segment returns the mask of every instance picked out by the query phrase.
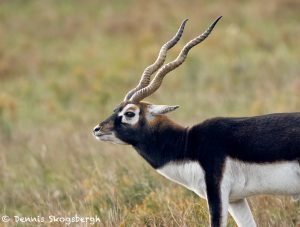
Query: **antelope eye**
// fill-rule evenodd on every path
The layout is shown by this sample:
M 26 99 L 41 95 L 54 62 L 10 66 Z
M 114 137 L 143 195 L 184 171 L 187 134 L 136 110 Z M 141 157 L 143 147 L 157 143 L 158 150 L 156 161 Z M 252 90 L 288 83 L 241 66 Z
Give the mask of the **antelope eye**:
M 133 112 L 126 112 L 124 115 L 129 118 L 131 118 L 135 116 L 135 113 Z

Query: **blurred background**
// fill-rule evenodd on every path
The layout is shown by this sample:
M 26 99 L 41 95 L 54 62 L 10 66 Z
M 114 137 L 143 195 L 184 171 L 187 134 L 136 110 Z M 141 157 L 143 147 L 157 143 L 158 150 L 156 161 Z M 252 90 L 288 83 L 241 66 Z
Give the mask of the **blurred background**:
M 206 203 L 191 192 L 157 174 L 132 148 L 103 143 L 95 140 L 91 133 L 92 128 L 111 113 L 113 109 L 123 98 L 127 91 L 136 85 L 144 68 L 155 60 L 161 45 L 173 36 L 183 19 L 190 18 L 182 39 L 169 53 L 167 61 L 174 59 L 186 42 L 205 30 L 217 16 L 224 15 L 210 37 L 200 45 L 192 49 L 184 65 L 168 75 L 159 91 L 146 100 L 158 104 L 179 104 L 181 108 L 169 116 L 183 125 L 191 125 L 215 116 L 246 116 L 278 112 L 300 111 L 300 53 L 299 0 L 247 1 L 231 0 L 225 1 L 173 0 L 150 1 L 144 0 L 116 1 L 42 0 L 15 1 L 1 0 L 0 5 L 0 185 L 1 215 L 45 216 L 52 215 L 70 216 L 76 214 L 81 216 L 98 215 L 102 221 L 101 226 L 208 226 L 208 217 Z M 291 201 L 289 197 L 274 197 L 261 196 L 249 199 L 258 226 L 300 226 L 300 203 Z M 236 226 L 231 218 L 229 226 Z

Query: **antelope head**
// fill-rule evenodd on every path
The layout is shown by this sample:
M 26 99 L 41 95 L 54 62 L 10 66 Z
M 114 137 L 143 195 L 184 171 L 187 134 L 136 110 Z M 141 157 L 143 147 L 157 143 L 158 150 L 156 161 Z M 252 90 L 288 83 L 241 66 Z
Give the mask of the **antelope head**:
M 154 132 L 159 129 L 160 126 L 170 123 L 170 119 L 163 115 L 178 108 L 180 106 L 156 105 L 145 102 L 142 102 L 142 100 L 154 93 L 161 85 L 164 78 L 168 73 L 181 65 L 185 60 L 190 49 L 200 43 L 207 38 L 221 17 L 218 17 L 208 28 L 205 32 L 190 41 L 185 45 L 176 59 L 164 65 L 167 51 L 173 47 L 180 39 L 183 33 L 187 19 L 183 21 L 179 29 L 173 38 L 164 44 L 161 48 L 156 61 L 145 69 L 137 86 L 127 93 L 123 101 L 114 109 L 113 114 L 99 124 L 93 129 L 93 133 L 96 138 L 103 141 L 108 141 L 119 144 L 127 144 L 136 145 L 141 141 L 147 139 L 145 137 L 149 136 L 149 131 Z M 157 72 L 151 82 L 151 77 L 157 70 Z

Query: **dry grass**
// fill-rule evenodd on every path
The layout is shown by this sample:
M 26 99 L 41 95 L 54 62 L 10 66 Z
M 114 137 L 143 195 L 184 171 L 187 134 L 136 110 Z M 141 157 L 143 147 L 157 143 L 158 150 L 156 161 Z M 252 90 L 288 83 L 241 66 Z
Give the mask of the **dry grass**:
M 149 100 L 157 103 L 180 104 L 181 108 L 170 117 L 188 126 L 212 116 L 240 116 L 279 112 L 300 111 L 300 69 L 299 65 L 300 55 L 299 0 L 243 1 L 230 0 L 223 3 L 216 1 L 128 1 L 126 5 L 121 1 L 62 1 L 56 0 L 34 1 L 0 1 L 0 104 L 0 190 L 1 214 L 31 216 L 65 215 L 99 215 L 104 226 L 208 226 L 206 202 L 199 199 L 192 193 L 158 176 L 131 148 L 100 143 L 92 139 L 91 130 L 96 123 L 106 117 L 122 98 L 126 91 L 136 83 L 143 68 L 154 60 L 161 44 L 172 35 L 183 18 L 190 18 L 183 40 L 169 55 L 168 59 L 174 58 L 184 43 L 206 28 L 217 15 L 224 16 L 209 39 L 202 45 L 192 50 L 184 66 L 169 76 L 159 92 Z M 260 196 L 250 200 L 258 226 L 300 226 L 299 202 L 293 203 L 289 198 Z M 231 219 L 230 226 L 235 226 Z

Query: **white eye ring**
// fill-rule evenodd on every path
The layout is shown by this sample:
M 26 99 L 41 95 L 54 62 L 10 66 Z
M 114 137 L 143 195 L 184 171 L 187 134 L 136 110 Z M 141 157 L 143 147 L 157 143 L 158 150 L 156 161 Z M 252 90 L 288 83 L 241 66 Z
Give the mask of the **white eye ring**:
M 125 116 L 125 117 L 129 118 L 133 118 L 135 115 L 135 113 L 130 111 L 129 111 L 124 114 Z

